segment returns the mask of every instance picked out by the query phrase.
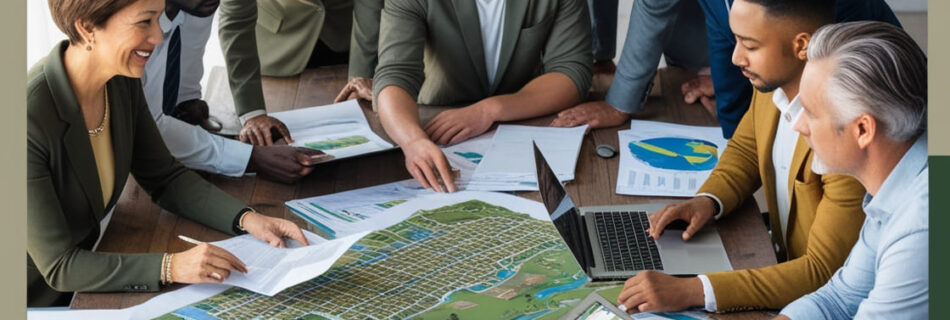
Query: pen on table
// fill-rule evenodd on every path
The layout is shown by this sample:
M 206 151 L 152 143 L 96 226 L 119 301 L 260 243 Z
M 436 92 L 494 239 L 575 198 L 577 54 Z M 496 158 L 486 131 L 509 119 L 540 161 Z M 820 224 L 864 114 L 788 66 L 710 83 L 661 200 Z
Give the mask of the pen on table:
M 190 243 L 195 245 L 199 245 L 204 243 L 204 242 L 182 235 L 178 235 L 178 238 L 182 240 Z
M 190 243 L 195 245 L 199 245 L 204 243 L 204 242 L 182 235 L 178 235 L 178 238 L 182 240 Z M 216 272 L 212 272 L 210 276 L 216 279 L 221 280 L 222 280 L 222 276 Z

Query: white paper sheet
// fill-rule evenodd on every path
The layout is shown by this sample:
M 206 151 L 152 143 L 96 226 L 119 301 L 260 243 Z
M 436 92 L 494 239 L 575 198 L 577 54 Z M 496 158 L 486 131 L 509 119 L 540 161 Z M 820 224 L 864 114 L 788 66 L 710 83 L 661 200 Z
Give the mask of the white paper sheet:
M 271 296 L 289 287 L 318 276 L 330 268 L 335 261 L 353 244 L 369 232 L 356 233 L 352 235 L 332 240 L 325 240 L 307 230 L 303 231 L 310 245 L 302 246 L 291 240 L 289 248 L 276 248 L 248 234 L 211 243 L 230 252 L 244 262 L 248 269 L 248 273 L 232 272 L 229 277 L 224 280 L 224 284 L 237 286 L 266 295 Z
M 375 218 L 389 208 L 423 194 L 430 194 L 435 192 L 423 188 L 412 179 L 326 195 L 288 201 L 284 203 L 291 211 L 328 234 L 331 238 L 344 237 L 362 231 L 379 229 Z
M 349 100 L 335 104 L 271 113 L 269 115 L 282 121 L 287 127 L 294 140 L 292 145 L 306 147 L 321 150 L 326 153 L 335 156 L 335 160 L 386 150 L 394 148 L 394 146 L 381 138 L 372 131 L 365 116 L 356 100 Z
M 455 180 L 456 187 L 460 190 L 467 189 L 471 181 L 477 167 L 483 159 L 490 147 L 495 131 L 491 131 L 454 145 L 444 146 L 441 148 L 446 158 L 452 167 L 459 170 L 459 175 Z
M 630 195 L 692 197 L 707 178 L 718 161 L 719 157 L 725 149 L 727 141 L 723 138 L 720 127 L 689 126 L 651 121 L 631 120 L 631 130 L 618 131 L 620 159 L 616 189 L 616 193 Z
M 37 309 L 28 309 L 27 318 L 32 320 L 79 319 L 123 320 L 128 319 L 152 319 L 186 306 L 197 301 L 203 300 L 218 294 L 231 287 L 223 284 L 203 283 L 187 286 L 155 297 L 139 305 L 122 309 L 104 309 L 72 310 L 68 309 L 52 310 L 43 308 Z
M 471 182 L 467 185 L 467 190 L 498 191 L 538 191 L 532 142 L 536 143 L 557 176 L 562 182 L 573 180 L 577 161 L 586 125 L 572 128 L 562 128 L 509 125 L 500 125 L 492 140 L 490 148 L 476 169 Z

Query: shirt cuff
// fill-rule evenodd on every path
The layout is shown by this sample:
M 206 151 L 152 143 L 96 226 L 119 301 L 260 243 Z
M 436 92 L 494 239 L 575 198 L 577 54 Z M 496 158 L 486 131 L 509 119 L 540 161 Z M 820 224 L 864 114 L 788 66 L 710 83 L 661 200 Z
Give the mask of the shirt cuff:
M 704 307 L 706 311 L 711 312 L 717 312 L 717 305 L 713 289 L 710 281 L 706 275 L 701 274 L 696 276 L 698 277 L 702 283 L 705 303 Z
M 718 211 L 714 216 L 714 220 L 718 220 L 722 217 L 723 211 L 724 213 L 722 202 L 718 197 L 710 193 L 704 193 L 706 192 L 702 193 L 699 193 L 695 196 L 704 196 L 708 197 L 712 199 L 716 202 L 718 210 Z
M 260 115 L 265 115 L 266 113 L 264 110 L 260 109 L 256 110 L 254 110 L 244 114 L 239 117 L 242 126 L 249 120 Z
M 216 135 L 210 135 L 216 139 L 222 139 L 226 143 L 222 143 L 220 150 L 220 154 L 218 158 L 217 168 L 220 174 L 233 177 L 240 177 L 244 175 L 250 160 L 253 149 L 252 145 L 234 140 L 227 139 Z

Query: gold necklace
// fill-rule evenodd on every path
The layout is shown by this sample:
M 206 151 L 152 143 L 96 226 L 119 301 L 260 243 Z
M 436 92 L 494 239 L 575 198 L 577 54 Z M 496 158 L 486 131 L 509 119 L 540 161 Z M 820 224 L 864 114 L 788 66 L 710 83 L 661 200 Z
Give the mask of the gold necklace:
M 97 128 L 92 129 L 87 131 L 89 135 L 94 137 L 99 135 L 103 131 L 106 124 L 109 118 L 109 104 L 107 90 L 107 86 L 104 90 L 104 98 L 105 104 L 104 113 L 102 121 Z

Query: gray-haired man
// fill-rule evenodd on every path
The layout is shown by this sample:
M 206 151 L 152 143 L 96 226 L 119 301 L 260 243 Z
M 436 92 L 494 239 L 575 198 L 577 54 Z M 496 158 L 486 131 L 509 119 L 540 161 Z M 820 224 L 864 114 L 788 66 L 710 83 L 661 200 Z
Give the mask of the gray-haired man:
M 926 125 L 927 91 L 926 58 L 913 40 L 897 27 L 875 22 L 855 22 L 826 26 L 815 33 L 808 49 L 808 63 L 803 73 L 799 97 L 805 113 L 793 128 L 803 135 L 814 152 L 814 171 L 845 173 L 856 177 L 868 190 L 863 205 L 866 217 L 859 239 L 845 263 L 824 287 L 787 305 L 780 316 L 796 319 L 829 318 L 927 319 L 928 315 L 928 175 Z

